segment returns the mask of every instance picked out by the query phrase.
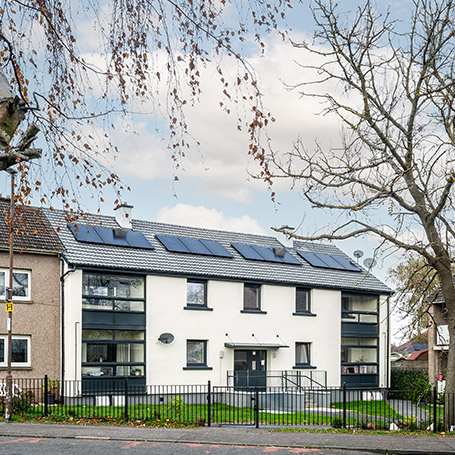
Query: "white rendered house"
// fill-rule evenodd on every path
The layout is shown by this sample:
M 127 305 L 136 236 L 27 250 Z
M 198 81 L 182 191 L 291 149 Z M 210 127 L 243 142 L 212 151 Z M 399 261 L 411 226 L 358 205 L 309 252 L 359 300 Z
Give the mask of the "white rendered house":
M 389 382 L 389 337 L 388 298 L 390 289 L 332 245 L 295 242 L 292 248 L 286 248 L 274 237 L 202 229 L 135 220 L 119 213 L 118 217 L 98 216 L 76 226 L 67 224 L 63 213 L 47 211 L 47 215 L 65 248 L 62 258 L 62 326 L 63 376 L 65 380 L 104 381 L 127 377 L 132 384 L 154 385 L 171 384 L 203 384 L 209 380 L 218 385 L 276 385 L 276 378 L 284 375 L 304 381 L 306 385 L 362 387 L 387 387 Z M 132 208 L 127 206 L 120 209 L 129 212 Z

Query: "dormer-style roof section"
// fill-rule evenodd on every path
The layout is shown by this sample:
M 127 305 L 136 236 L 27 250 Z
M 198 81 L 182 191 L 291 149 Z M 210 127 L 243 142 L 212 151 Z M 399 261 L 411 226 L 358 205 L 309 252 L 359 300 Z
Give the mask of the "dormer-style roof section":
M 45 215 L 40 208 L 24 206 L 16 204 L 14 243 L 14 249 L 26 252 L 60 253 L 64 248 Z M 8 199 L 0 199 L 0 248 L 5 249 L 9 249 L 9 225 L 10 203 Z
M 380 294 L 388 294 L 392 291 L 369 272 L 358 265 L 360 271 L 315 267 L 299 256 L 298 252 L 310 252 L 315 254 L 336 256 L 349 261 L 349 257 L 332 245 L 326 245 L 296 242 L 293 249 L 284 247 L 275 237 L 197 228 L 138 220 L 132 219 L 132 230 L 141 234 L 153 245 L 154 249 L 133 248 L 125 246 L 79 241 L 68 227 L 63 212 L 46 210 L 46 214 L 54 229 L 60 228 L 58 234 L 65 248 L 64 258 L 72 266 L 96 268 L 114 268 L 120 271 L 127 271 L 205 279 L 215 279 L 270 284 L 277 284 L 307 287 L 314 287 Z M 84 219 L 84 225 L 99 229 L 115 230 L 120 227 L 114 217 L 98 215 Z M 254 258 L 248 258 L 247 250 L 255 252 L 258 256 Z

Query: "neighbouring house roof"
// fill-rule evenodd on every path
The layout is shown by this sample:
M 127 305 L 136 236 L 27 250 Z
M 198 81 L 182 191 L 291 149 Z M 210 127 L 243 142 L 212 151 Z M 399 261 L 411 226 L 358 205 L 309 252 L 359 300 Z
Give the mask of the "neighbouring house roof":
M 426 348 L 427 349 L 422 349 L 414 352 L 409 355 L 406 359 L 406 361 L 424 360 L 428 360 L 428 349 Z
M 14 239 L 14 249 L 19 250 L 33 252 L 58 253 L 63 252 L 63 246 L 55 232 L 43 212 L 40 208 L 24 206 L 16 204 L 15 226 Z M 10 204 L 9 200 L 0 199 L 0 249 L 9 249 L 9 222 Z
M 367 292 L 382 294 L 390 294 L 392 290 L 366 270 L 359 266 L 359 272 L 318 268 L 312 266 L 297 254 L 297 250 L 322 254 L 341 256 L 350 259 L 336 247 L 332 245 L 315 244 L 306 242 L 295 242 L 293 249 L 287 249 L 301 265 L 275 263 L 245 259 L 231 244 L 238 243 L 275 248 L 284 247 L 275 237 L 197 228 L 132 219 L 133 230 L 142 233 L 153 244 L 154 250 L 79 242 L 67 226 L 64 212 L 45 209 L 45 213 L 54 229 L 58 231 L 58 235 L 65 248 L 63 256 L 71 266 L 105 268 L 197 277 L 226 279 L 287 284 Z M 156 237 L 161 235 L 185 237 L 217 241 L 232 254 L 232 258 L 169 252 Z M 120 227 L 113 216 L 87 216 L 86 221 L 79 221 L 80 226 L 86 224 L 93 226 L 115 229 Z
M 427 302 L 434 304 L 439 304 L 444 303 L 445 300 L 442 294 L 441 288 L 439 287 L 436 291 L 431 294 L 427 299 Z M 455 275 L 451 278 L 455 288 Z
M 397 356 L 397 358 L 408 359 L 417 352 L 421 352 L 428 349 L 427 343 L 415 342 L 414 340 L 410 340 L 397 347 L 392 349 L 391 354 Z M 425 331 L 423 335 L 427 334 Z

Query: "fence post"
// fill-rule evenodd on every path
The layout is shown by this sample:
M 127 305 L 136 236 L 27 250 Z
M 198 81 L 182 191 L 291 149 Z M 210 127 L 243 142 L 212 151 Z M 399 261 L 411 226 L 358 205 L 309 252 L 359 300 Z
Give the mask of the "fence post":
M 208 384 L 207 405 L 207 426 L 210 427 L 211 425 L 211 397 L 211 382 L 209 379 Z
M 129 415 L 128 404 L 128 392 L 129 394 L 128 385 L 128 378 L 125 378 L 124 387 L 125 404 L 124 405 L 124 418 L 127 419 L 128 419 Z
M 255 391 L 255 401 L 254 408 L 255 420 L 255 424 L 256 428 L 259 428 L 259 390 L 256 386 Z
M 438 396 L 437 391 L 437 387 L 434 386 L 433 389 L 433 432 L 436 433 L 437 433 L 437 428 L 438 424 L 437 419 L 437 400 Z
M 44 413 L 47 418 L 48 414 L 48 375 L 46 374 L 44 378 L 43 393 L 44 391 Z
M 346 428 L 346 397 L 346 384 L 344 381 L 342 385 L 343 395 L 343 428 Z

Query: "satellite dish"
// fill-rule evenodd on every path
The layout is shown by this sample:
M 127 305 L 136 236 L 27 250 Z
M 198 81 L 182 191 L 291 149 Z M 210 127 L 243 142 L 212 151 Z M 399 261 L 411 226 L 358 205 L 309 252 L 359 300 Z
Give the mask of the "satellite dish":
M 370 269 L 376 266 L 376 262 L 377 261 L 372 258 L 366 258 L 363 263 L 364 264 L 366 268 Z
M 364 255 L 363 251 L 359 250 L 355 250 L 353 254 L 355 258 L 359 259 L 360 258 Z
M 169 344 L 173 342 L 174 340 L 174 335 L 170 333 L 164 333 L 159 336 L 158 340 L 164 344 Z

